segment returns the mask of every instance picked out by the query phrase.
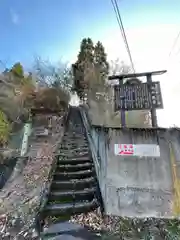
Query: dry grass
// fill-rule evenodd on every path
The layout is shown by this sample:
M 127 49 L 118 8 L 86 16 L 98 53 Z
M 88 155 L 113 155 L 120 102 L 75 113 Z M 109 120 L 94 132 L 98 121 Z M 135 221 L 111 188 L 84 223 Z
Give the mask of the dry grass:
M 99 209 L 94 211 L 87 214 L 83 214 L 77 215 L 72 217 L 70 221 L 77 223 L 81 225 L 86 226 L 99 234 L 103 240 L 120 240 L 118 239 L 125 240 L 165 240 L 180 240 L 180 221 L 176 220 L 167 220 L 151 218 L 138 219 L 134 219 L 118 217 L 109 216 L 103 217 L 101 214 Z

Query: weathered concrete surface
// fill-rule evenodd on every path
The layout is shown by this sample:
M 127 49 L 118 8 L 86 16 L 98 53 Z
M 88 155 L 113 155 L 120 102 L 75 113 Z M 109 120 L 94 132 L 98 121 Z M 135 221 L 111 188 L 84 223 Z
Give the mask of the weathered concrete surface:
M 95 126 L 88 127 L 91 148 L 93 153 L 93 157 L 98 164 L 98 176 L 106 214 L 131 217 L 162 217 L 167 218 L 179 215 L 180 217 L 180 190 L 179 186 L 180 172 L 178 168 L 180 164 L 179 155 L 180 132 L 178 130 L 164 129 L 129 129 L 123 130 L 119 128 L 106 128 Z M 126 144 L 130 143 L 137 144 L 160 144 L 160 157 L 155 158 L 149 157 L 141 157 L 130 156 L 132 157 L 115 156 L 114 151 L 114 145 L 119 143 Z
M 107 161 L 107 190 L 106 195 L 108 196 L 107 203 L 107 212 L 114 214 L 118 212 L 123 216 L 125 215 L 130 216 L 132 215 L 146 217 L 146 216 L 167 217 L 171 215 L 172 211 L 172 186 L 171 167 L 170 163 L 168 145 L 163 136 L 165 132 L 161 132 L 162 138 L 159 138 L 159 144 L 161 148 L 161 157 L 154 158 L 150 157 L 142 157 L 142 158 L 131 156 L 114 156 L 114 144 L 121 143 L 150 144 L 158 144 L 156 131 L 140 130 L 132 131 L 134 130 L 113 130 L 109 133 L 110 139 Z

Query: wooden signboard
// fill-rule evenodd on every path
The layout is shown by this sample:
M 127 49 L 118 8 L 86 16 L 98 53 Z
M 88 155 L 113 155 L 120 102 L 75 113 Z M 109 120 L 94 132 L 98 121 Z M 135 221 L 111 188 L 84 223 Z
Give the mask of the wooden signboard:
M 115 111 L 124 110 L 128 111 L 135 110 L 149 110 L 153 108 L 154 109 L 162 109 L 163 107 L 162 96 L 159 82 L 153 82 L 149 83 L 142 83 L 135 85 L 126 85 L 126 84 L 114 86 L 115 102 L 114 100 L 115 106 Z

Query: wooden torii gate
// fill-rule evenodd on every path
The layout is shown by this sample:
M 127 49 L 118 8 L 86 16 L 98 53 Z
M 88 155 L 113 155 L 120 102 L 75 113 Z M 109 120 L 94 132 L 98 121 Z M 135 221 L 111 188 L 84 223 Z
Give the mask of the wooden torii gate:
M 126 127 L 125 111 L 138 110 L 150 110 L 151 115 L 152 127 L 157 127 L 157 122 L 156 109 L 163 109 L 163 104 L 161 92 L 160 83 L 156 81 L 157 82 L 152 82 L 152 76 L 160 75 L 166 73 L 166 69 L 161 71 L 148 72 L 127 74 L 113 75 L 108 77 L 108 80 L 119 80 L 119 85 L 114 86 L 114 92 L 115 96 L 114 103 L 114 111 L 121 111 L 121 123 L 122 127 Z M 137 79 L 139 77 L 146 77 L 146 82 L 144 83 Z M 127 83 L 123 83 L 124 79 L 128 79 Z

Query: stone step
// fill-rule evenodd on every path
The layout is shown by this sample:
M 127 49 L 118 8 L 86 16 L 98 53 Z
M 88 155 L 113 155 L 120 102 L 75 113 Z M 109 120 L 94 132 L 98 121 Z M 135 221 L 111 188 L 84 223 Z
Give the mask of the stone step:
M 63 138 L 63 142 L 65 143 L 69 143 L 68 142 L 73 144 L 74 142 L 74 144 L 78 142 L 78 143 L 83 144 L 88 142 L 87 139 L 81 138 L 83 137 L 78 138 L 70 137 L 65 137 L 67 138 Z
M 75 135 L 68 133 L 68 134 L 63 136 L 63 140 L 66 140 L 64 141 L 69 140 L 77 140 L 78 139 L 82 141 L 87 141 L 87 137 L 83 134 L 84 135 L 81 135 L 77 134 L 79 135 L 75 134 Z
M 75 165 L 79 164 L 92 163 L 92 161 L 90 157 L 88 156 L 89 157 L 80 156 L 69 158 L 71 157 L 63 159 L 62 158 L 61 156 L 56 157 L 58 158 L 57 163 L 59 165 Z
M 63 151 L 65 150 L 61 149 L 57 154 L 60 156 L 74 157 L 78 157 L 90 155 L 90 153 L 89 149 L 85 151 L 81 150 L 83 151 L 79 150 L 75 150 L 71 149 Z
M 89 152 L 89 147 L 88 146 L 86 147 L 70 147 L 72 146 L 65 147 L 61 146 L 61 150 L 59 151 L 64 152 L 69 152 L 67 151 L 76 152 Z
M 81 151 L 83 152 L 76 151 L 78 152 L 66 151 L 67 152 L 63 151 L 59 150 L 61 151 L 57 152 L 57 156 L 58 155 L 61 157 L 71 157 L 75 156 L 73 157 L 82 156 L 89 156 L 90 155 L 89 151 Z
M 61 145 L 61 149 L 65 148 L 63 149 L 68 150 L 75 149 L 73 150 L 79 149 L 80 152 L 81 150 L 81 148 L 83 152 L 84 150 L 87 151 L 89 150 L 89 146 L 85 144 L 80 144 L 82 145 L 76 144 L 77 145 L 74 144 L 69 143 Z
M 69 140 L 64 140 L 63 143 L 65 145 L 71 145 L 72 147 L 76 147 L 85 146 L 83 145 L 87 146 L 88 145 L 88 141 L 87 141 L 80 139 L 67 139 Z
M 54 203 L 58 204 L 59 203 L 70 203 L 77 202 L 92 201 L 92 200 L 95 196 L 94 193 L 90 193 L 82 195 L 75 194 L 77 195 L 71 195 L 65 196 L 67 195 L 57 196 L 59 197 L 52 195 L 53 196 L 49 196 L 48 204 L 49 202 L 49 204 Z
M 63 141 L 65 143 L 77 144 L 77 143 L 81 144 L 85 144 L 86 143 L 87 145 L 88 141 L 87 139 L 77 138 L 71 137 L 73 138 L 68 137 L 66 138 L 64 138 Z
M 51 186 L 51 190 L 82 190 L 86 188 L 90 188 L 95 186 L 96 180 L 95 182 L 95 178 L 91 177 L 90 178 L 82 179 L 76 179 L 64 181 L 58 181 L 53 180 Z
M 65 200 L 69 202 L 70 201 L 80 201 L 84 199 L 92 200 L 92 198 L 96 193 L 96 188 L 94 187 L 90 188 L 89 188 L 81 190 L 62 191 L 54 191 L 50 192 L 49 197 L 49 201 L 54 201 L 58 200 L 61 201 L 62 199 L 63 203 Z
M 89 201 L 85 202 L 75 202 L 70 203 L 48 204 L 45 208 L 43 214 L 45 216 L 59 216 L 63 214 L 69 214 L 73 215 L 74 214 L 85 213 L 93 210 L 98 207 L 98 201 L 95 197 L 90 203 Z
M 57 171 L 62 172 L 67 171 L 72 172 L 80 170 L 86 170 L 93 169 L 94 167 L 93 163 L 91 162 L 84 163 L 80 164 L 67 164 L 67 162 L 65 163 L 65 160 L 64 162 L 65 164 L 60 163 L 60 164 L 62 164 L 57 166 Z
M 94 176 L 95 172 L 92 170 L 81 170 L 83 171 L 67 172 L 68 171 L 62 172 L 58 172 L 56 171 L 53 177 L 54 180 L 59 180 L 60 182 L 60 180 L 64 181 L 62 180 L 78 179 L 82 179 Z
M 82 135 L 76 135 L 78 134 L 75 135 L 71 134 L 73 135 L 69 134 L 64 136 L 63 135 L 63 140 L 66 140 L 64 141 L 69 140 L 77 140 L 78 139 L 82 141 L 83 140 L 87 140 L 86 136 Z

